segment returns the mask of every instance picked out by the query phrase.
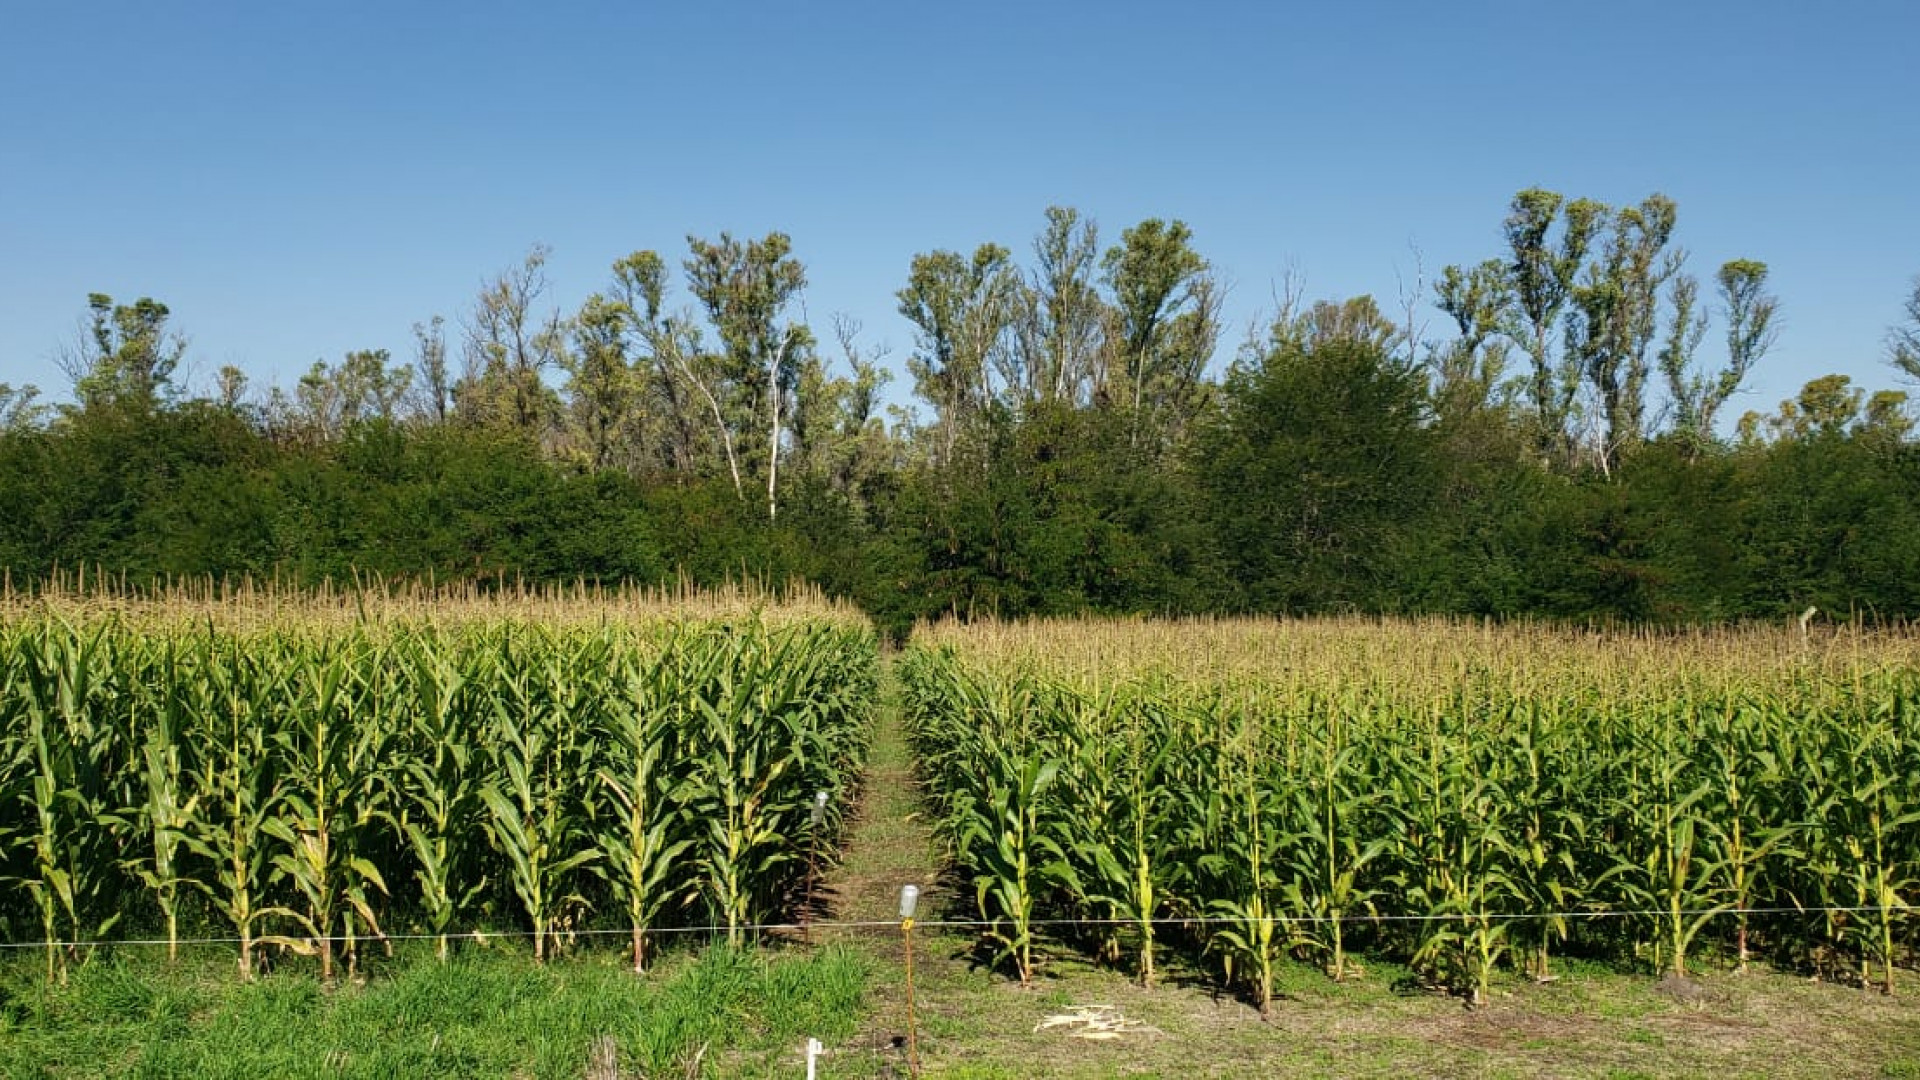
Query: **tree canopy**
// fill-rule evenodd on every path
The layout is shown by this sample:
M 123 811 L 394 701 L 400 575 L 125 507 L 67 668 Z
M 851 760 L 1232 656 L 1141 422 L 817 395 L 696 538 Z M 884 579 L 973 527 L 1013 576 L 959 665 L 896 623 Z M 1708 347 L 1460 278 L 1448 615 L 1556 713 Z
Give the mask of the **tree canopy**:
M 1764 261 L 1726 260 L 1705 285 L 1686 269 L 1678 205 L 1658 193 L 1624 207 L 1532 188 L 1514 196 L 1483 260 L 1441 269 L 1427 298 L 1449 332 L 1429 340 L 1412 307 L 1394 319 L 1371 297 L 1287 298 L 1221 371 L 1220 284 L 1193 229 L 1175 218 L 1146 218 L 1103 247 L 1098 223 L 1070 207 L 1049 207 L 1024 258 L 997 241 L 912 256 L 893 301 L 915 331 L 903 368 L 916 408 L 885 407 L 886 359 L 849 319 L 808 322 L 808 270 L 788 235 L 688 237 L 683 257 L 637 249 L 571 311 L 552 295 L 542 245 L 483 283 L 468 311 L 417 323 L 409 356 L 373 345 L 314 363 L 292 386 L 257 390 L 229 366 L 202 388 L 177 382 L 191 346 L 164 302 L 86 296 L 80 342 L 64 354 L 71 399 L 0 383 L 0 565 L 16 584 L 84 566 L 145 575 L 258 575 L 313 582 L 367 573 L 451 580 L 808 578 L 861 603 L 895 631 L 939 613 L 1202 612 L 1430 612 L 1683 621 L 1780 616 L 1805 610 L 1920 615 L 1920 448 L 1907 392 L 1822 376 L 1772 410 L 1747 412 L 1724 438 L 1722 412 L 1772 348 L 1782 312 Z M 1885 338 L 1893 378 L 1920 382 L 1920 280 Z

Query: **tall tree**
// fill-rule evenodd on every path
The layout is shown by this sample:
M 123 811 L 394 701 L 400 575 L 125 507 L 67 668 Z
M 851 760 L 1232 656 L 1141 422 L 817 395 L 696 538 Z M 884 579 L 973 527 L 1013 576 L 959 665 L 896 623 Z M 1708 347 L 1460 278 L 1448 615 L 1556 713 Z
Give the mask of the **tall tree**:
M 565 343 L 565 328 L 556 310 L 544 318 L 535 310 L 549 288 L 544 269 L 550 250 L 544 245 L 535 245 L 520 263 L 485 283 L 466 324 L 466 371 L 453 393 L 458 412 L 469 421 L 501 427 L 527 436 L 545 438 L 557 411 L 557 399 L 543 381 L 543 373 L 558 366 Z
M 1710 431 L 1718 410 L 1732 395 L 1775 342 L 1777 334 L 1775 320 L 1778 310 L 1778 299 L 1764 290 L 1769 269 L 1765 263 L 1755 260 L 1734 260 L 1723 264 L 1716 276 L 1720 296 L 1727 321 L 1726 342 L 1728 363 L 1701 402 L 1700 417 L 1703 429 Z
M 858 342 L 861 323 L 847 315 L 836 315 L 833 321 L 835 336 L 849 373 L 835 376 L 818 357 L 808 356 L 801 369 L 791 425 L 793 473 L 814 479 L 864 510 L 868 492 L 882 472 L 894 464 L 892 440 L 880 415 L 880 391 L 890 376 L 882 365 L 884 350 L 864 348 Z
M 732 479 L 736 494 L 744 498 L 729 428 L 714 390 L 719 384 L 718 359 L 705 353 L 695 318 L 666 311 L 668 269 L 659 253 L 643 249 L 618 260 L 613 267 L 612 296 L 627 310 L 628 353 L 635 375 L 643 415 L 654 424 L 647 439 L 660 448 L 658 464 L 683 478 L 720 474 L 721 465 Z
M 907 364 L 917 394 L 934 407 L 938 429 L 936 464 L 951 463 L 963 438 L 976 434 L 978 425 L 997 398 L 993 376 L 1006 370 L 1005 352 L 1020 282 L 1006 249 L 991 243 L 980 245 L 970 258 L 944 249 L 913 257 L 906 286 L 895 294 L 899 312 L 915 325 L 915 349 Z
M 447 362 L 447 350 L 443 316 L 435 315 L 426 323 L 415 323 L 412 328 L 415 341 L 415 355 L 412 379 L 411 411 L 419 421 L 429 424 L 442 424 L 448 420 L 453 404 L 453 385 Z
M 1727 365 L 1718 371 L 1703 373 L 1693 371 L 1693 354 L 1709 323 L 1706 313 L 1698 310 L 1697 284 L 1690 276 L 1676 276 L 1670 291 L 1673 313 L 1666 342 L 1659 357 L 1674 407 L 1674 432 L 1694 448 L 1694 452 L 1712 440 L 1717 415 L 1775 341 L 1778 300 L 1764 289 L 1769 271 L 1765 263 L 1754 260 L 1733 260 L 1722 265 L 1715 278 L 1726 324 Z
M 1036 265 L 1018 296 L 1014 357 L 1017 370 L 1009 373 L 1009 382 L 1017 385 L 1023 404 L 1046 402 L 1082 405 L 1090 400 L 1098 368 L 1106 309 L 1093 280 L 1099 255 L 1097 226 L 1071 208 L 1048 207 L 1046 226 L 1034 245 Z
M 170 309 L 163 303 L 144 297 L 129 305 L 116 304 L 108 294 L 94 293 L 88 296 L 89 316 L 84 344 L 61 357 L 61 365 L 74 383 L 75 395 L 82 409 L 117 403 L 151 408 L 169 395 L 172 376 L 186 348 L 186 340 L 169 328 Z
M 281 421 L 308 438 L 324 441 L 338 438 L 353 424 L 377 420 L 391 422 L 397 419 L 411 382 L 412 370 L 403 366 L 389 366 L 390 354 L 385 350 L 361 350 L 348 353 L 338 365 L 331 366 L 317 360 L 295 387 L 290 401 L 276 391 L 277 403 L 273 410 Z
M 1393 342 L 1402 329 L 1384 314 L 1370 295 L 1362 295 L 1341 301 L 1317 301 L 1300 311 L 1282 311 L 1269 326 L 1264 347 L 1250 343 L 1242 360 L 1254 360 L 1289 350 L 1308 353 L 1335 344 L 1351 344 L 1384 354 L 1390 353 Z
M 46 406 L 35 403 L 40 393 L 34 385 L 24 385 L 17 388 L 9 384 L 0 382 L 0 433 L 22 431 L 37 426 L 47 413 Z
M 1510 343 L 1500 332 L 1514 296 L 1506 266 L 1498 260 L 1488 260 L 1469 268 L 1445 267 L 1436 286 L 1436 305 L 1456 323 L 1457 338 L 1433 351 L 1428 359 L 1436 411 L 1445 417 L 1476 412 L 1493 404 L 1502 384 Z
M 567 425 L 572 451 L 586 468 L 595 472 L 615 467 L 630 456 L 636 394 L 635 380 L 626 355 L 627 331 L 632 312 L 625 305 L 596 293 L 588 298 L 571 322 L 573 345 L 562 361 L 567 373 Z
M 1888 361 L 1908 379 L 1920 381 L 1920 277 L 1915 277 L 1909 294 L 1904 303 L 1906 321 L 1890 329 L 1887 340 Z
M 1916 428 L 1916 421 L 1909 411 L 1910 396 L 1904 391 L 1882 389 L 1869 395 L 1857 428 L 1858 434 L 1879 439 L 1883 445 L 1898 445 L 1910 438 Z
M 222 409 L 230 413 L 238 413 L 242 411 L 249 386 L 249 380 L 245 373 L 235 365 L 222 365 L 216 375 L 214 393 L 214 401 Z
M 1547 452 L 1565 449 L 1568 424 L 1580 383 L 1579 367 L 1556 352 L 1553 343 L 1593 239 L 1606 218 L 1606 206 L 1590 199 L 1565 200 L 1560 194 L 1536 188 L 1522 191 L 1513 198 L 1504 227 L 1510 254 L 1508 266 L 1514 300 L 1506 331 L 1532 363 L 1530 390 L 1539 445 Z M 1556 222 L 1562 224 L 1557 240 L 1551 236 Z
M 1191 247 L 1191 231 L 1184 222 L 1148 219 L 1123 232 L 1121 243 L 1105 252 L 1102 262 L 1104 278 L 1113 295 L 1114 329 L 1101 382 L 1106 400 L 1129 410 L 1131 438 L 1138 442 L 1143 431 L 1178 436 L 1198 407 L 1202 373 L 1218 341 L 1220 294 L 1207 262 Z
M 738 241 L 724 231 L 717 243 L 689 236 L 690 257 L 683 263 L 692 293 L 703 305 L 724 349 L 720 375 L 731 402 L 714 395 L 735 446 L 751 445 L 744 436 L 754 427 L 764 423 L 764 453 L 757 451 L 747 460 L 764 473 L 769 517 L 777 517 L 777 487 L 782 438 L 804 353 L 812 348 L 812 336 L 805 326 L 784 319 L 785 310 L 807 284 L 803 265 L 791 255 L 791 238 L 777 231 L 760 240 Z
M 1658 366 L 1665 379 L 1673 411 L 1672 431 L 1696 451 L 1710 438 L 1711 424 L 1702 424 L 1701 417 L 1709 393 L 1718 382 L 1694 371 L 1696 351 L 1708 328 L 1709 316 L 1700 304 L 1698 280 L 1689 274 L 1677 274 L 1669 287 L 1669 301 L 1672 311 L 1665 338 L 1657 356 Z
M 1740 428 L 1743 442 L 1752 445 L 1762 433 L 1774 441 L 1801 441 L 1820 438 L 1837 438 L 1843 436 L 1859 419 L 1865 395 L 1846 375 L 1835 373 L 1809 380 L 1794 398 L 1782 401 L 1774 414 L 1766 415 L 1750 412 L 1742 417 Z
M 1596 460 L 1604 472 L 1612 474 L 1622 449 L 1641 440 L 1645 427 L 1645 385 L 1649 370 L 1647 351 L 1656 334 L 1660 291 L 1678 270 L 1683 256 L 1667 250 L 1677 218 L 1677 205 L 1667 196 L 1654 194 L 1637 206 L 1598 212 L 1594 220 L 1611 226 L 1605 246 L 1570 292 L 1572 302 L 1567 329 L 1568 354 L 1593 392 L 1598 407 Z
M 1387 338 L 1372 332 L 1311 338 L 1276 327 L 1272 346 L 1237 363 L 1221 390 L 1222 405 L 1197 432 L 1191 466 L 1227 576 L 1237 585 L 1231 604 L 1260 611 L 1391 610 L 1406 604 L 1408 559 L 1421 532 L 1421 518 L 1436 489 L 1434 435 L 1426 423 L 1422 372 L 1392 355 Z M 1325 304 L 1327 311 L 1361 311 L 1368 303 Z

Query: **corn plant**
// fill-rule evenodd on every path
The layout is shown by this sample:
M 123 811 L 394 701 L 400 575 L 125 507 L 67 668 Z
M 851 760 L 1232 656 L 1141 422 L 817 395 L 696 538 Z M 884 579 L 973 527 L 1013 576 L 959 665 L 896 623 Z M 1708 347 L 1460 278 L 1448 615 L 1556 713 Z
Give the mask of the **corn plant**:
M 1309 710 L 1306 718 L 1312 729 L 1304 735 L 1315 744 L 1279 788 L 1284 825 L 1276 847 L 1276 867 L 1283 877 L 1282 896 L 1303 930 L 1301 940 L 1325 957 L 1327 973 L 1337 982 L 1346 974 L 1345 924 L 1350 914 L 1370 908 L 1374 890 L 1366 883 L 1373 864 L 1392 842 L 1372 819 L 1378 799 L 1371 778 L 1362 774 L 1362 748 L 1346 739 L 1341 718 L 1353 709 L 1352 701 Z
M 1523 911 L 1527 896 L 1514 872 L 1520 856 L 1512 837 L 1519 809 L 1505 790 L 1488 754 L 1476 754 L 1471 732 L 1443 732 L 1435 726 L 1401 748 L 1393 772 L 1401 870 L 1391 879 L 1408 900 L 1408 911 L 1420 914 L 1411 964 L 1478 1007 L 1486 1002 L 1496 965 L 1508 952 L 1516 921 L 1508 917 Z
M 622 671 L 621 690 L 610 702 L 603 733 L 604 761 L 596 776 L 613 806 L 613 815 L 598 828 L 596 838 L 603 857 L 595 866 L 617 901 L 624 905 L 632 936 L 632 963 L 635 974 L 646 971 L 646 933 L 653 922 L 682 885 L 686 875 L 680 860 L 694 840 L 687 833 L 687 814 L 673 796 L 674 783 L 667 767 L 677 723 L 679 686 L 672 664 L 662 661 L 645 670 L 629 662 Z
M 30 756 L 27 751 L 25 711 L 24 673 L 16 658 L 22 638 L 0 633 L 0 883 L 22 881 L 25 875 L 24 867 L 16 866 L 17 856 L 25 846 L 21 839 L 29 832 L 26 818 L 15 809 L 26 806 L 31 783 Z M 9 894 L 0 893 L 0 931 L 10 930 Z
M 988 777 L 986 813 L 968 822 L 963 842 L 980 854 L 984 872 L 975 875 L 976 902 L 983 918 L 991 920 L 988 936 L 1002 945 L 1002 955 L 1012 959 L 1022 986 L 1030 986 L 1035 970 L 1033 954 L 1036 895 L 1051 870 L 1056 877 L 1065 855 L 1055 839 L 1041 828 L 1048 794 L 1060 772 L 1061 761 L 1036 757 L 1015 763 L 1010 774 Z
M 1788 787 L 1773 742 L 1783 730 L 1765 710 L 1750 706 L 1727 708 L 1716 731 L 1706 740 L 1711 772 L 1716 787 L 1715 802 L 1721 811 L 1707 825 L 1715 832 L 1716 847 L 1724 853 L 1728 905 L 1735 911 L 1735 971 L 1746 972 L 1751 958 L 1751 910 L 1767 893 L 1773 863 L 1798 858 L 1797 846 L 1804 825 L 1788 818 L 1779 799 L 1767 797 Z
M 1016 725 L 1037 705 L 1037 689 L 1023 678 L 984 688 L 971 686 L 957 670 L 935 664 L 911 665 L 902 673 L 909 697 L 922 703 L 917 742 L 929 752 L 928 768 L 959 770 L 943 777 L 945 790 L 938 829 L 955 850 L 957 862 L 968 868 L 980 917 L 987 924 L 982 939 L 996 945 L 996 962 L 1010 959 L 1022 986 L 1030 986 L 1034 973 L 1034 922 L 1039 893 L 1068 874 L 1065 851 L 1053 833 L 1052 790 L 1064 764 L 1025 742 Z M 950 747 L 944 754 L 934 749 L 943 742 Z
M 1502 835 L 1513 864 L 1500 884 L 1512 891 L 1514 908 L 1536 915 L 1514 927 L 1523 935 L 1526 973 L 1538 983 L 1552 980 L 1550 957 L 1555 940 L 1564 941 L 1570 932 L 1566 913 L 1586 898 L 1576 855 L 1590 847 L 1590 816 L 1583 799 L 1592 782 L 1578 748 L 1568 745 L 1573 726 L 1557 720 L 1548 701 L 1507 702 L 1502 710 L 1509 729 L 1499 748 L 1505 754 L 1497 766 L 1502 776 L 1504 809 L 1509 810 L 1514 834 L 1510 842 Z
M 743 945 L 746 927 L 754 922 L 754 879 L 770 873 L 791 854 L 782 850 L 775 800 L 780 790 L 774 786 L 790 763 L 783 748 L 771 746 L 754 727 L 756 682 L 772 674 L 758 664 L 739 671 L 726 653 L 744 649 L 752 657 L 753 645 L 734 641 L 705 658 L 712 667 L 696 684 L 709 687 L 712 693 L 695 698 L 694 734 L 701 749 L 690 762 L 694 779 L 688 790 L 695 815 L 707 824 L 699 849 L 706 893 L 727 933 L 729 946 Z
M 488 812 L 486 830 L 495 849 L 507 862 L 509 882 L 531 926 L 535 960 L 543 963 L 559 940 L 555 924 L 586 902 L 572 887 L 572 872 L 598 858 L 588 836 L 586 818 L 576 796 L 591 784 L 590 764 L 580 734 L 566 725 L 565 705 L 575 702 L 577 690 L 550 666 L 538 663 L 533 646 L 522 646 L 514 634 L 502 637 L 494 675 L 501 692 L 494 700 L 489 736 L 493 743 L 495 773 L 479 790 Z
M 1138 937 L 1137 975 L 1144 988 L 1155 983 L 1155 924 L 1168 908 L 1172 887 L 1181 874 L 1180 852 L 1183 796 L 1190 797 L 1194 789 L 1182 789 L 1172 772 L 1176 747 L 1164 712 L 1156 701 L 1117 701 L 1109 697 L 1099 707 L 1104 711 L 1125 710 L 1129 719 L 1116 733 L 1082 740 L 1078 764 L 1113 773 L 1111 802 L 1092 808 L 1085 797 L 1076 797 L 1073 804 L 1080 812 L 1064 816 L 1087 834 L 1082 842 L 1067 845 L 1076 862 L 1087 866 L 1088 898 L 1104 905 L 1113 920 L 1130 920 Z
M 436 939 L 436 956 L 444 962 L 449 956 L 449 929 L 488 886 L 474 838 L 486 809 L 480 794 L 479 778 L 486 759 L 471 721 L 477 710 L 466 674 L 443 639 L 417 632 L 403 638 L 396 656 L 406 687 L 407 722 L 402 737 L 403 750 L 390 797 L 396 825 L 406 844 L 425 922 Z
M 1894 993 L 1897 923 L 1911 906 L 1907 898 L 1920 884 L 1920 869 L 1914 857 L 1920 845 L 1920 800 L 1912 770 L 1920 763 L 1911 747 L 1901 747 L 1898 707 L 1868 716 L 1863 724 L 1840 735 L 1831 728 L 1823 755 L 1829 783 L 1811 818 L 1808 836 L 1814 865 L 1825 869 L 1819 899 L 1827 906 L 1846 909 L 1828 923 L 1859 958 L 1859 977 L 1862 985 L 1877 985 L 1885 993 Z
M 1124 797 L 1126 741 L 1114 727 L 1114 705 L 1108 695 L 1082 693 L 1077 687 L 1054 686 L 1049 689 L 1061 714 L 1061 766 L 1055 800 L 1079 812 L 1060 816 L 1056 838 L 1062 853 L 1056 873 L 1060 904 L 1087 919 L 1096 956 L 1102 964 L 1119 965 L 1123 924 L 1130 873 L 1120 866 L 1115 850 L 1124 844 L 1119 828 Z
M 377 934 L 380 926 L 372 907 L 370 890 L 388 891 L 384 878 L 369 856 L 373 834 L 391 820 L 381 800 L 389 731 L 377 715 L 363 715 L 368 689 L 362 679 L 373 669 L 359 657 L 334 651 L 334 645 L 297 649 L 297 664 L 290 679 L 296 690 L 287 712 L 274 731 L 275 767 L 281 779 L 279 811 L 262 824 L 263 831 L 282 845 L 271 861 L 278 875 L 296 887 L 306 907 L 295 917 L 305 928 L 320 959 L 322 980 L 334 979 L 334 930 L 341 914 L 355 915 Z
M 1285 919 L 1281 897 L 1284 886 L 1271 869 L 1272 845 L 1280 830 L 1275 807 L 1279 800 L 1266 790 L 1257 760 L 1249 749 L 1239 749 L 1209 809 L 1209 832 L 1218 838 L 1214 850 L 1201 859 L 1201 868 L 1221 883 L 1206 909 L 1219 923 L 1208 945 L 1223 954 L 1226 978 L 1231 984 L 1237 968 L 1248 972 L 1255 1003 L 1262 1017 L 1270 1015 L 1275 967 L 1282 951 L 1297 941 L 1291 923 Z
M 164 921 L 168 963 L 178 962 L 179 908 L 182 887 L 197 888 L 202 886 L 186 873 L 182 863 L 189 855 L 188 840 L 202 796 L 188 792 L 182 729 L 194 722 L 197 709 L 206 705 L 181 667 L 181 651 L 196 647 L 171 638 L 164 645 L 162 700 L 141 743 L 138 764 L 138 800 L 123 808 L 110 822 L 119 831 L 136 834 L 145 842 L 132 845 L 132 855 L 123 861 L 128 870 L 150 890 Z M 205 639 L 200 639 L 196 652 L 209 647 Z
M 1701 777 L 1693 759 L 1695 747 L 1677 709 L 1632 727 L 1628 735 L 1635 768 L 1641 772 L 1638 782 L 1627 784 L 1615 801 L 1615 821 L 1620 829 L 1614 864 L 1595 884 L 1610 887 L 1625 907 L 1654 913 L 1656 967 L 1683 978 L 1689 974 L 1689 948 L 1704 928 L 1730 907 L 1724 877 L 1727 861 L 1714 828 L 1714 780 Z
M 275 943 L 297 948 L 299 941 L 261 930 L 268 919 L 293 916 L 290 910 L 268 900 L 274 851 L 267 845 L 268 826 L 280 811 L 281 793 L 266 735 L 276 710 L 275 700 L 287 694 L 283 672 L 275 672 L 249 656 L 245 644 L 229 639 L 201 654 L 209 662 L 201 672 L 208 708 L 189 737 L 194 768 L 189 780 L 196 792 L 198 812 L 192 816 L 186 838 L 188 848 L 208 861 L 208 877 L 198 883 L 239 938 L 238 969 L 243 980 L 254 977 L 257 946 Z
M 32 864 L 23 883 L 40 913 L 49 979 L 65 976 L 66 962 L 90 931 L 104 935 L 119 919 L 119 912 L 91 917 L 113 884 L 112 809 L 106 802 L 114 734 L 96 710 L 104 679 L 111 673 L 111 625 L 103 625 L 80 635 L 48 629 L 31 640 L 26 658 L 24 751 L 28 759 L 27 786 Z M 57 944 L 63 936 L 69 940 L 64 950 Z

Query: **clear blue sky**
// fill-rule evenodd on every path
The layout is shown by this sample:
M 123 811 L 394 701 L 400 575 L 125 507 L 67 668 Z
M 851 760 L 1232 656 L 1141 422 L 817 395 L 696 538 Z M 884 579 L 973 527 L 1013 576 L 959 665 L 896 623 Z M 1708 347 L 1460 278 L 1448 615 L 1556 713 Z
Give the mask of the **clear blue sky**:
M 602 284 L 613 259 L 642 247 L 680 258 L 686 234 L 789 232 L 809 271 L 808 314 L 824 333 L 830 313 L 848 312 L 901 363 L 912 337 L 891 301 L 915 252 L 998 240 L 1024 257 L 1047 204 L 1072 204 L 1099 221 L 1106 239 L 1145 216 L 1181 217 L 1233 288 L 1223 360 L 1291 267 L 1314 298 L 1373 292 L 1389 307 L 1420 252 L 1428 271 L 1497 254 L 1505 202 L 1533 184 L 1619 203 L 1662 190 L 1680 203 L 1679 239 L 1702 279 L 1732 256 L 1767 260 L 1785 311 L 1779 346 L 1730 413 L 1772 405 L 1814 375 L 1840 370 L 1875 388 L 1894 384 L 1880 344 L 1920 263 L 1920 7 L 1907 2 L 1321 3 L 636 3 L 11 3 L 0 38 L 0 380 L 68 394 L 52 353 L 73 337 L 89 291 L 164 300 L 187 335 L 196 389 L 228 362 L 284 386 L 315 360 L 376 346 L 410 355 L 410 325 L 439 312 L 456 322 L 484 278 L 549 243 L 553 303 L 569 309 Z

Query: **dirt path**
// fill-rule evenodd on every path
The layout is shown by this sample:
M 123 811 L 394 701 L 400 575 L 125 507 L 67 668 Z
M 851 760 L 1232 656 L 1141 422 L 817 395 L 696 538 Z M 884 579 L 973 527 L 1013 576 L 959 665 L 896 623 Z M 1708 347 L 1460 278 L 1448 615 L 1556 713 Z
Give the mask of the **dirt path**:
M 842 860 L 824 875 L 820 895 L 824 923 L 898 923 L 900 890 L 909 883 L 921 890 L 919 917 L 928 918 L 943 910 L 948 899 L 941 894 L 933 835 L 920 814 L 920 787 L 913 777 L 912 760 L 889 673 L 883 673 L 882 700 L 858 806 Z M 904 935 L 892 926 L 822 927 L 816 937 L 823 942 L 840 942 L 873 958 L 869 1023 L 850 1045 L 836 1049 L 835 1075 L 890 1076 L 907 1074 L 907 1025 Z M 914 939 L 915 985 L 921 989 L 946 982 L 956 974 L 951 945 L 921 931 Z M 925 1001 L 917 1003 L 916 1033 L 925 1040 Z
M 825 874 L 821 891 L 830 922 L 868 922 L 897 920 L 900 889 L 910 883 L 922 892 L 922 915 L 937 908 L 938 899 L 930 895 L 938 885 L 931 833 L 919 816 L 919 788 L 912 775 L 911 755 L 892 695 L 888 693 L 878 716 L 867 771 L 848 844 L 842 861 Z M 849 931 L 863 940 L 880 940 L 885 932 Z

